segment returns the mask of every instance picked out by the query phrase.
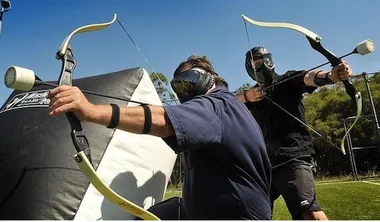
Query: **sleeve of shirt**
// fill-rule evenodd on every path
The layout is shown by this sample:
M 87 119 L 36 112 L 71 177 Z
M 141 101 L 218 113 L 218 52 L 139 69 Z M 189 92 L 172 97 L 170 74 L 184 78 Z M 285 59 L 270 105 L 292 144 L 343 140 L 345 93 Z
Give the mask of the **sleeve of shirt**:
M 164 138 L 165 142 L 177 153 L 179 153 L 191 149 L 207 148 L 207 145 L 221 142 L 222 134 L 222 129 L 220 117 L 220 105 L 216 104 L 212 99 L 205 97 L 200 97 L 191 100 L 180 105 L 165 107 L 166 114 L 172 125 L 174 130 L 175 136 Z
M 301 75 L 291 80 L 296 93 L 301 95 L 304 93 L 308 93 L 310 94 L 314 92 L 317 88 L 318 87 L 309 86 L 305 84 L 304 79 L 304 75 Z M 287 72 L 283 75 L 287 76 L 284 78 L 290 78 L 294 75 L 297 75 L 303 72 L 305 72 L 305 70 L 295 71 L 297 70 L 292 70 Z

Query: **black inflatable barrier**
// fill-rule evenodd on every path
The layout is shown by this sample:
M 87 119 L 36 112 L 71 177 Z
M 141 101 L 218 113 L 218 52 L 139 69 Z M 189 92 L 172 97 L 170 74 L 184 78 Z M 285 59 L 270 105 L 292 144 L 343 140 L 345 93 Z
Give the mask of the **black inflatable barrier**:
M 51 88 L 44 86 L 34 87 L 30 92 L 13 91 L 0 110 L 0 219 L 35 220 L 45 219 L 50 220 L 73 220 L 82 199 L 89 185 L 88 181 L 78 167 L 72 157 L 76 152 L 70 137 L 71 128 L 65 114 L 53 118 L 48 115 L 48 106 L 49 100 L 45 97 Z M 73 85 L 77 85 L 79 88 L 95 92 L 129 99 L 138 85 L 144 73 L 142 68 L 135 68 L 116 72 L 73 80 Z M 99 164 L 107 146 L 113 135 L 114 131 L 105 127 L 90 123 L 82 123 L 83 129 L 90 143 L 92 160 L 95 167 Z M 112 99 L 86 95 L 91 102 L 99 104 L 116 103 L 127 103 Z

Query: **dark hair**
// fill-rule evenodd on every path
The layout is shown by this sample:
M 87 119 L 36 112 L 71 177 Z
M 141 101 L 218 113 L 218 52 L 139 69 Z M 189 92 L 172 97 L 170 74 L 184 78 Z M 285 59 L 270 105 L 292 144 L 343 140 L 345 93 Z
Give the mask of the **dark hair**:
M 180 63 L 178 67 L 176 69 L 174 73 L 174 75 L 188 70 L 194 68 L 200 68 L 208 72 L 213 75 L 214 75 L 215 81 L 215 85 L 220 86 L 224 86 L 228 88 L 228 83 L 215 72 L 213 67 L 210 61 L 204 56 L 202 57 L 200 56 L 190 55 L 187 60 Z

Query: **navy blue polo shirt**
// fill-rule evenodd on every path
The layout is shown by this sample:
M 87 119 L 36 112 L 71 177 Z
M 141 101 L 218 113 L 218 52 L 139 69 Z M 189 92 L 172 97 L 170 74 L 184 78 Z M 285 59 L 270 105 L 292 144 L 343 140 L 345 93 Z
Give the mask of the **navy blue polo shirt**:
M 238 100 L 235 95 L 230 92 L 224 87 L 217 87 L 209 94 L 196 97 L 189 101 L 177 106 L 170 106 L 165 108 L 168 118 L 173 126 L 175 136 L 164 139 L 176 153 L 184 153 L 185 177 L 183 189 L 183 202 L 189 219 L 256 219 L 267 220 L 271 218 L 271 209 L 269 197 L 271 174 L 271 168 L 265 145 L 260 128 L 245 105 Z

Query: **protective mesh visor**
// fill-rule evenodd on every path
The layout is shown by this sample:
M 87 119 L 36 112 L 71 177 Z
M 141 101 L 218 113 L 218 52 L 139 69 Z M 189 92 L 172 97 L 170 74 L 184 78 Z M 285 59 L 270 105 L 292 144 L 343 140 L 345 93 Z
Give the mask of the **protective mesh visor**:
M 269 68 L 273 68 L 274 66 L 274 64 L 272 58 L 272 54 L 270 53 L 266 53 L 268 54 L 264 54 L 259 56 L 253 56 L 253 60 L 255 61 L 256 60 L 261 60 L 261 62 L 258 62 L 254 63 L 255 67 L 256 70 L 260 69 L 262 65 L 263 64 L 264 64 Z
M 201 73 L 199 71 L 193 70 L 189 70 L 182 73 L 175 74 L 173 79 L 171 82 L 171 86 L 174 91 L 177 95 L 181 103 L 182 102 L 189 100 L 193 97 L 193 90 L 195 86 L 199 81 L 201 77 Z

